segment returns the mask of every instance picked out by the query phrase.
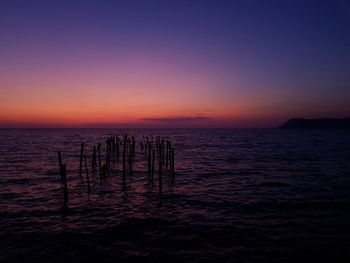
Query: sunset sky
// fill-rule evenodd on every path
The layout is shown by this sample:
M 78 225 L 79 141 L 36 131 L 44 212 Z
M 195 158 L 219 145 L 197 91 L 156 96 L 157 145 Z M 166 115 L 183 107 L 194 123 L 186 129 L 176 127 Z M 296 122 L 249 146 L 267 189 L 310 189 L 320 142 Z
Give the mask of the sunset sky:
M 268 1 L 172 0 L 68 1 L 0 0 L 0 127 L 238 127 L 275 127 L 288 118 L 299 117 L 349 117 L 350 111 L 350 2 L 345 0 L 313 1 Z

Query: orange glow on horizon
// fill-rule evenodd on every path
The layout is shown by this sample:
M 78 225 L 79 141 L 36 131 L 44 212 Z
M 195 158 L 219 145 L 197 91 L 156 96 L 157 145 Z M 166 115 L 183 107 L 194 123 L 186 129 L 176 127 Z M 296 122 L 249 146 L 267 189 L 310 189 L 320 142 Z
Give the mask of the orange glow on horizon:
M 0 125 L 10 127 L 14 124 L 26 124 L 36 126 L 67 126 L 82 127 L 92 125 L 111 125 L 152 127 L 274 127 L 289 118 L 314 113 L 312 109 L 321 109 L 320 105 L 289 103 L 293 97 L 282 89 L 276 88 L 262 92 L 256 92 L 257 87 L 241 81 L 236 77 L 225 78 L 220 74 L 213 74 L 207 68 L 193 67 L 193 63 L 186 67 L 189 62 L 185 59 L 182 63 L 176 64 L 165 61 L 154 61 L 150 58 L 144 57 L 135 57 L 131 59 L 105 65 L 94 64 L 72 65 L 51 65 L 47 68 L 41 68 L 31 67 L 25 70 L 21 67 L 8 69 L 8 74 L 2 74 L 0 80 L 3 90 L 0 100 Z M 337 105 L 338 112 L 328 107 L 326 113 L 335 115 L 344 110 Z M 300 100 L 294 97 L 295 102 Z

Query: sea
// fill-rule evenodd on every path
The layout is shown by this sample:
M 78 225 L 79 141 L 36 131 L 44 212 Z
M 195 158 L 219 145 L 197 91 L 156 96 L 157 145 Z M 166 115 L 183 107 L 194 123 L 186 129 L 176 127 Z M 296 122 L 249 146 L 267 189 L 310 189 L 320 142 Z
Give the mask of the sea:
M 0 262 L 340 262 L 350 262 L 350 130 L 286 129 L 0 129 Z M 106 138 L 113 135 L 122 138 L 124 134 L 136 137 L 136 151 L 132 174 L 126 174 L 126 188 L 122 183 L 122 166 L 120 161 L 114 161 L 110 173 L 102 181 L 98 171 L 91 169 L 93 147 L 101 143 L 101 153 L 103 161 L 106 150 Z M 151 140 L 159 136 L 171 141 L 174 148 L 174 176 L 165 166 L 162 175 L 162 195 L 159 194 L 159 177 L 157 164 L 154 173 L 154 182 L 149 180 L 147 157 L 140 147 L 146 136 Z M 57 154 L 59 150 L 67 168 L 68 202 L 64 202 Z M 80 177 L 80 144 L 84 142 L 91 188 L 88 193 L 85 164 Z

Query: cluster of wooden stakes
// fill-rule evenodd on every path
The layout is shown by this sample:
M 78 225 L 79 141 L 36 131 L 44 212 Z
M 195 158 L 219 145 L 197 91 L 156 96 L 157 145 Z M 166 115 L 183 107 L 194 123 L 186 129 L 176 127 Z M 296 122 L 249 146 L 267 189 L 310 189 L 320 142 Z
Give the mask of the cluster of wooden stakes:
M 102 161 L 101 150 L 101 143 L 99 143 L 93 147 L 93 151 L 91 157 L 91 171 L 100 173 L 99 174 L 100 181 L 105 181 L 110 174 L 114 163 L 121 163 L 122 181 L 122 190 L 126 191 L 126 176 L 131 176 L 133 173 L 133 167 L 136 157 L 136 142 L 134 136 L 129 137 L 126 133 L 122 138 L 122 139 L 117 136 L 111 136 L 106 139 L 106 151 Z M 139 144 L 142 153 L 147 161 L 148 173 L 148 183 L 154 185 L 155 163 L 156 159 L 158 159 L 158 182 L 159 200 L 162 201 L 163 185 L 163 174 L 166 170 L 170 177 L 170 182 L 174 185 L 175 179 L 174 149 L 170 140 L 158 136 L 154 138 L 152 135 L 149 140 L 148 136 L 143 136 L 143 140 Z M 81 179 L 83 179 L 83 167 L 85 170 L 88 195 L 90 193 L 91 189 L 87 157 L 84 148 L 84 143 L 81 143 L 80 153 L 79 172 Z M 58 152 L 59 169 L 61 177 L 61 185 L 64 196 L 64 204 L 66 205 L 68 201 L 67 171 L 66 164 L 63 164 L 62 159 L 61 152 Z

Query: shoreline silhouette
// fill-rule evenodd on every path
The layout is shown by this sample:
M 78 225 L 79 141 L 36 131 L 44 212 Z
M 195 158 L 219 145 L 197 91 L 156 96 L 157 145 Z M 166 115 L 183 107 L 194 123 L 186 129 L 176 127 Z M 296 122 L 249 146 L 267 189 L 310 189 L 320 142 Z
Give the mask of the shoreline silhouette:
M 282 124 L 279 128 L 300 129 L 349 129 L 350 127 L 350 117 L 346 118 L 323 118 L 313 119 L 295 118 L 287 120 L 286 122 Z

